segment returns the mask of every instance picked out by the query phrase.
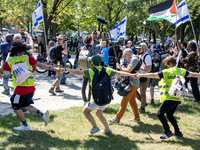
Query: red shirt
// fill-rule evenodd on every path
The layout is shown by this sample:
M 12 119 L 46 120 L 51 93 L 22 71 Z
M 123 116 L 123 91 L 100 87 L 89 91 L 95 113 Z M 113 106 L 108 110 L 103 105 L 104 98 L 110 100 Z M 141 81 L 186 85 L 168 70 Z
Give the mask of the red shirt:
M 37 89 L 33 86 L 28 86 L 30 87 L 24 86 L 17 86 L 14 92 L 15 94 L 20 95 L 25 95 L 33 92 Z M 29 63 L 31 66 L 35 66 L 35 64 L 37 63 L 37 59 L 36 61 L 35 58 L 31 56 L 29 56 Z M 2 68 L 7 71 L 11 71 L 11 69 L 7 62 L 5 62 Z

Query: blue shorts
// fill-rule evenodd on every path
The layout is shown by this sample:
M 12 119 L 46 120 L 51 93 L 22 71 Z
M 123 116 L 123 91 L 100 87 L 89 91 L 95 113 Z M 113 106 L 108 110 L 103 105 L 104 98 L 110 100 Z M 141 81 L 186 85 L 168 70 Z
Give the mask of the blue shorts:
M 11 97 L 10 99 L 12 107 L 14 110 L 18 110 L 22 108 L 20 107 L 26 107 L 30 105 L 30 104 L 34 104 L 33 100 L 32 99 L 32 98 L 34 94 L 34 92 L 24 95 L 18 95 L 14 93 Z

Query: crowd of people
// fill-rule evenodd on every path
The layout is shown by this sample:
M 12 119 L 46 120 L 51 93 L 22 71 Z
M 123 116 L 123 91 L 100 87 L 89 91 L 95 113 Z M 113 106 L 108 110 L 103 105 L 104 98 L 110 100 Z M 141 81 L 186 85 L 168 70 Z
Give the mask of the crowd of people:
M 168 95 L 169 88 L 165 82 L 165 80 L 171 85 L 173 79 L 180 70 L 182 76 L 186 78 L 185 86 L 187 87 L 188 82 L 190 81 L 193 94 L 195 98 L 194 102 L 200 102 L 200 95 L 198 86 L 199 68 L 198 59 L 199 55 L 196 44 L 193 40 L 187 43 L 176 43 L 177 47 L 173 48 L 168 46 L 164 47 L 159 44 L 155 44 L 151 41 L 147 42 L 147 41 L 138 42 L 134 45 L 132 41 L 128 41 L 126 46 L 118 43 L 110 43 L 101 39 L 100 38 L 100 32 L 97 32 L 98 41 L 94 43 L 94 33 L 87 35 L 83 40 L 80 36 L 77 42 L 75 39 L 72 49 L 75 51 L 75 55 L 76 55 L 73 69 L 65 68 L 69 53 L 68 43 L 64 41 L 64 35 L 59 35 L 48 42 L 49 48 L 46 50 L 41 38 L 38 38 L 38 52 L 37 61 L 32 55 L 32 50 L 35 44 L 27 32 L 24 36 L 26 40 L 19 34 L 15 34 L 13 38 L 9 33 L 5 38 L 5 41 L 0 44 L 0 48 L 2 53 L 3 63 L 0 73 L 3 73 L 3 82 L 4 90 L 2 94 L 10 95 L 8 84 L 8 80 L 12 71 L 13 79 L 14 93 L 11 98 L 12 107 L 23 125 L 13 129 L 22 131 L 31 129 L 27 123 L 21 109 L 29 111 L 41 115 L 47 125 L 49 121 L 49 111 L 42 112 L 30 104 L 33 104 L 32 98 L 35 90 L 33 77 L 34 67 L 36 66 L 49 70 L 48 75 L 51 76 L 56 74 L 56 79 L 49 90 L 52 95 L 56 95 L 57 92 L 65 92 L 60 88 L 60 84 L 65 84 L 66 80 L 64 71 L 68 71 L 74 74 L 83 76 L 82 81 L 82 96 L 85 106 L 82 112 L 94 128 L 87 134 L 90 135 L 94 134 L 100 131 L 90 111 L 96 110 L 96 114 L 106 129 L 101 132 L 112 134 L 112 132 L 103 114 L 106 105 L 102 106 L 95 104 L 92 94 L 92 84 L 94 73 L 90 67 L 83 68 L 79 67 L 79 54 L 83 51 L 88 51 L 88 60 L 92 65 L 95 68 L 100 71 L 106 68 L 106 72 L 110 77 L 115 76 L 129 76 L 130 89 L 128 90 L 127 94 L 122 97 L 120 108 L 114 118 L 107 120 L 111 123 L 119 123 L 125 112 L 128 103 L 128 101 L 132 109 L 134 117 L 129 120 L 138 122 L 141 120 L 140 115 L 142 113 L 146 113 L 148 104 L 146 93 L 148 86 L 150 87 L 150 104 L 155 106 L 154 95 L 154 87 L 158 86 L 160 90 L 161 104 L 158 110 L 157 115 L 161 122 L 165 130 L 164 134 L 159 138 L 166 139 L 174 135 L 182 137 L 183 136 L 173 115 L 176 110 L 177 106 L 181 103 L 182 99 L 174 99 Z M 31 71 L 31 73 L 27 78 L 23 77 L 17 77 L 18 69 L 16 72 L 17 65 L 18 63 L 27 65 L 27 70 Z M 175 133 L 173 134 L 170 129 L 164 114 L 167 113 L 167 117 L 174 127 Z M 47 65 L 39 62 L 38 60 L 47 56 L 48 63 L 52 65 Z M 51 55 L 53 50 L 56 50 L 56 57 L 54 61 Z M 141 103 L 139 108 L 136 102 L 136 97 Z M 89 92 L 86 94 L 86 88 L 89 82 Z M 178 41 L 177 36 L 174 41 Z

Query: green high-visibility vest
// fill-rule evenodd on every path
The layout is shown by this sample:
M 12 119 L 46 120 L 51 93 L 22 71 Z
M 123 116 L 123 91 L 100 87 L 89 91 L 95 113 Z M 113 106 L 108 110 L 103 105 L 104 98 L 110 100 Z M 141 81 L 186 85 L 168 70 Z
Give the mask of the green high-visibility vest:
M 168 83 L 170 85 L 172 84 L 173 80 L 176 76 L 177 75 L 179 74 L 179 69 L 181 69 L 180 76 L 183 76 L 183 78 L 186 74 L 186 70 L 182 68 L 180 68 L 173 66 L 175 67 L 171 67 L 173 68 L 163 70 L 163 74 L 164 78 L 163 77 L 159 83 L 158 83 L 160 95 L 160 101 L 161 103 L 165 101 L 166 100 L 181 101 L 183 101 L 183 99 L 173 98 L 175 97 L 170 97 L 168 93 L 170 89 L 170 88 L 167 84 Z M 176 74 L 176 75 L 172 72 L 174 71 Z M 165 80 L 168 82 L 166 84 Z
M 13 73 L 12 77 L 13 81 L 13 84 L 12 84 L 15 90 L 16 88 L 16 83 L 17 79 L 16 78 L 13 70 L 12 65 L 13 64 L 23 63 L 26 62 L 26 58 L 27 60 L 27 64 L 29 68 L 27 69 L 31 71 L 32 71 L 33 68 L 32 67 L 29 63 L 29 56 L 27 55 L 22 55 L 24 56 L 10 57 L 7 61 L 7 62 L 11 69 L 12 74 Z M 17 86 L 28 86 L 26 87 L 30 86 L 34 86 L 33 72 L 32 74 L 31 72 L 31 74 L 24 82 Z

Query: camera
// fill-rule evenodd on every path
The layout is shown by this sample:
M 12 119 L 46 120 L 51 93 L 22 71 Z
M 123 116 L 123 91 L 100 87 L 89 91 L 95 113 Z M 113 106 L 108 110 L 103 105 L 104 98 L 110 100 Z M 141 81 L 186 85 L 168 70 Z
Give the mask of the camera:
M 93 34 L 97 35 L 97 33 L 98 32 L 94 31 Z

